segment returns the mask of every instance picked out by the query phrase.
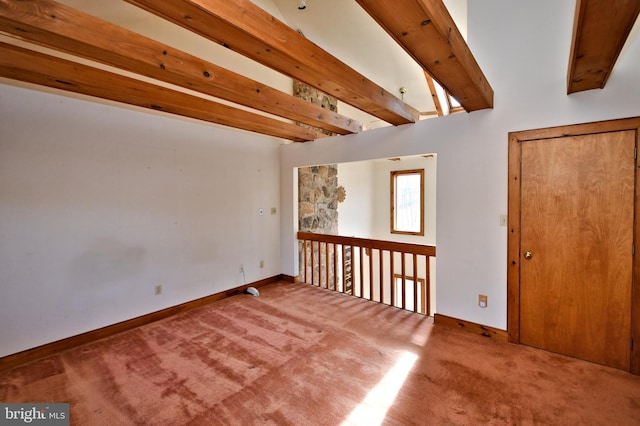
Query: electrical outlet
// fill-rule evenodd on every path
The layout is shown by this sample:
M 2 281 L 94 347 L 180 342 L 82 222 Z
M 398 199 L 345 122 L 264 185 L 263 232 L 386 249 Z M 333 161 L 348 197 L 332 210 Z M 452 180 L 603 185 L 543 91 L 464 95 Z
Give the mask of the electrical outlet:
M 239 272 L 242 273 L 244 273 L 244 266 L 242 263 L 239 268 Z
M 155 295 L 161 295 L 162 293 L 162 285 L 156 285 L 155 288 Z
M 264 261 L 262 260 L 261 259 L 259 264 L 260 268 L 264 268 Z
M 486 308 L 488 305 L 488 297 L 485 295 L 479 295 L 478 301 L 478 305 L 482 308 Z
M 508 219 L 507 215 L 500 215 L 500 226 L 507 226 L 507 219 Z

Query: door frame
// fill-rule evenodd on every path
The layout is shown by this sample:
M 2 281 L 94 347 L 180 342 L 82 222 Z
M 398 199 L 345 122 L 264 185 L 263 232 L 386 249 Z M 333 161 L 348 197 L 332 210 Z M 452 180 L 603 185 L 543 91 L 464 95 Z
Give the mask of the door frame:
M 520 252 L 521 230 L 521 143 L 543 139 L 547 139 L 631 130 L 635 132 L 637 154 L 640 131 L 640 117 L 622 119 L 514 132 L 509 132 L 508 149 L 508 224 L 507 253 L 507 329 L 509 342 L 520 343 L 520 263 L 522 256 Z M 633 257 L 632 275 L 630 357 L 629 371 L 634 374 L 640 375 L 640 253 Z M 634 219 L 634 228 L 633 232 L 634 242 L 640 242 L 640 175 L 637 161 L 635 178 Z

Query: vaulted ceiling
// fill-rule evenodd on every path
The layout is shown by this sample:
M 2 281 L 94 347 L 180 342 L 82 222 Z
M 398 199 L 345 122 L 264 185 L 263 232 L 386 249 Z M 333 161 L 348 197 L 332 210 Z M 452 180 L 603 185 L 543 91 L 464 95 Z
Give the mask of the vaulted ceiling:
M 380 84 L 353 65 L 322 48 L 310 35 L 289 26 L 250 0 L 221 1 L 217 0 L 126 0 L 124 9 L 113 8 L 114 2 L 98 2 L 87 0 L 63 0 L 63 4 L 51 0 L 0 0 L 0 32 L 9 37 L 0 38 L 0 76 L 11 79 L 179 115 L 298 142 L 313 140 L 326 136 L 315 129 L 323 129 L 336 134 L 363 132 L 363 122 L 294 97 L 284 85 L 296 79 L 335 97 L 342 103 L 386 123 L 399 125 L 417 122 L 425 113 L 423 103 L 406 101 L 398 91 Z M 442 0 L 355 0 L 322 0 L 348 3 L 348 13 L 360 13 L 358 20 L 370 29 L 382 30 L 412 62 L 414 67 L 431 76 L 469 112 L 493 107 L 493 91 Z M 573 47 L 568 74 L 568 93 L 603 86 L 640 10 L 640 0 L 577 0 Z M 219 48 L 231 53 L 238 64 L 230 67 L 216 55 L 207 54 Z M 177 30 L 192 37 L 184 46 L 165 34 Z M 298 6 L 296 0 L 273 0 L 269 3 L 281 8 Z M 276 84 L 266 83 L 257 76 L 263 73 L 272 75 Z M 378 52 L 381 62 L 386 60 L 388 52 Z M 143 35 L 137 27 L 152 28 Z M 422 90 L 428 94 L 427 79 Z

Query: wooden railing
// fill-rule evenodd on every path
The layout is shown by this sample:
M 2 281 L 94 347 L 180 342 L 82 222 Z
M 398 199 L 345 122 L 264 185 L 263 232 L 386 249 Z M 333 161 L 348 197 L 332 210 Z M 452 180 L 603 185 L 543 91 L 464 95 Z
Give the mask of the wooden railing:
M 431 312 L 431 258 L 436 256 L 436 247 L 424 245 L 302 232 L 298 232 L 297 237 L 300 243 L 300 271 L 299 278 L 302 282 L 409 310 L 429 316 Z

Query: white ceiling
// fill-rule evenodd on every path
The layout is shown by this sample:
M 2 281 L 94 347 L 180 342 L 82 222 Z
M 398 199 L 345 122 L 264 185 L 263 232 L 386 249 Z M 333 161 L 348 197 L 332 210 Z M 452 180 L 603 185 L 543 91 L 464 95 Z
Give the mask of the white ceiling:
M 407 103 L 421 112 L 435 112 L 435 107 L 422 68 L 353 0 L 306 0 L 306 9 L 298 10 L 298 0 L 252 0 L 257 4 L 295 29 L 301 31 L 307 38 L 396 96 L 401 97 Z M 445 0 L 446 5 L 461 33 L 466 39 L 467 15 L 467 0 Z M 359 119 L 367 127 L 379 127 L 387 124 L 376 118 L 368 116 Z M 354 116 L 349 105 L 340 108 L 342 115 Z M 403 97 L 399 91 L 400 87 L 407 88 Z M 269 3 L 275 5 L 276 9 L 269 7 Z
M 396 96 L 400 96 L 399 87 L 407 87 L 407 92 L 404 97 L 405 101 L 420 111 L 433 110 L 433 102 L 424 102 L 428 89 L 424 75 L 421 69 L 386 33 L 355 1 L 333 0 L 308 0 L 306 9 L 302 10 L 297 9 L 295 0 L 273 0 L 280 9 L 286 23 L 290 26 L 301 31 L 307 38 Z

